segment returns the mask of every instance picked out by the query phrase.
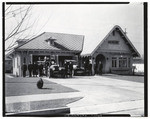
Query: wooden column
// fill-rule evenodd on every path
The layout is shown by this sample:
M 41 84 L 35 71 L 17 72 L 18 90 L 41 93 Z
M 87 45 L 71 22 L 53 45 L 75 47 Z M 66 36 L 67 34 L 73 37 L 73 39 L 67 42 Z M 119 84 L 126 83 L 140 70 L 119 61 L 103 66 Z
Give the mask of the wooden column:
M 56 64 L 59 65 L 59 62 L 58 55 L 54 56 L 57 58 L 55 58 L 56 60 Z

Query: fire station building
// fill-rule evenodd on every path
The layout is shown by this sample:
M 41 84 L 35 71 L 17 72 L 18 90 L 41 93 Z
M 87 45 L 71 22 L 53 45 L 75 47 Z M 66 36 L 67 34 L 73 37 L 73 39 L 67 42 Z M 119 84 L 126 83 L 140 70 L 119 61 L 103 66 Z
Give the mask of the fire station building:
M 28 65 L 30 61 L 32 63 L 40 61 L 44 61 L 45 59 L 49 61 L 51 60 L 55 60 L 56 64 L 57 64 L 62 67 L 65 59 L 76 60 L 78 63 L 78 58 L 83 48 L 83 44 L 84 36 L 80 35 L 65 34 L 61 33 L 56 33 L 44 32 L 38 36 L 26 42 L 23 40 L 18 40 L 18 47 L 15 48 L 13 53 L 10 55 L 12 55 L 13 67 L 13 74 L 17 76 L 22 76 L 21 65 L 22 67 L 23 63 L 27 64 Z M 27 70 L 27 74 L 28 76 L 28 72 Z
M 92 73 L 94 76 L 97 67 L 100 61 L 103 65 L 102 73 L 107 73 L 126 74 L 130 74 L 132 73 L 132 69 L 133 57 L 140 57 L 140 55 L 136 49 L 127 36 L 126 32 L 124 32 L 120 26 L 116 25 L 114 26 L 106 29 L 102 28 L 104 29 L 98 33 L 98 38 L 96 39 L 88 39 L 87 41 L 86 36 L 84 41 L 84 35 L 75 35 L 71 34 L 57 33 L 45 32 L 34 38 L 26 42 L 23 40 L 18 40 L 18 42 L 19 46 L 15 48 L 12 54 L 13 70 L 13 74 L 17 76 L 22 76 L 22 74 L 21 67 L 23 63 L 29 64 L 29 62 L 34 63 L 32 62 L 45 61 L 45 57 L 48 60 L 52 60 L 54 59 L 59 66 L 63 66 L 64 62 L 64 60 L 68 59 L 77 61 L 79 66 L 83 66 L 83 62 L 87 60 L 89 60 L 92 64 Z

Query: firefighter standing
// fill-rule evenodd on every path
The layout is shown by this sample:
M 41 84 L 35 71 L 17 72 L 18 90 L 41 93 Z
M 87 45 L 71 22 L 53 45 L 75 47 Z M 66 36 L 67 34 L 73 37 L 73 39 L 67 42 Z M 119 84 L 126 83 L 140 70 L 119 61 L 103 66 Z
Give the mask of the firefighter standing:
M 70 73 L 70 77 L 72 77 L 72 75 L 73 65 L 71 61 L 70 60 L 69 67 Z
M 23 77 L 26 77 L 27 65 L 24 63 L 23 62 L 22 69 L 23 73 Z
M 43 66 L 41 62 L 39 66 L 38 65 L 39 72 L 39 76 L 42 76 Z
M 33 65 L 32 63 L 31 65 L 31 61 L 28 66 L 29 76 L 30 77 L 32 77 Z

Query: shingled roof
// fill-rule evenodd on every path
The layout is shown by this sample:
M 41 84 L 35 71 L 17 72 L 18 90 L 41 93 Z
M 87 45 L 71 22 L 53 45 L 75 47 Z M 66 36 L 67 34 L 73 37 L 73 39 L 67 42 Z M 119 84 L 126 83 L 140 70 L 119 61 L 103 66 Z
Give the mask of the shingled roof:
M 59 33 L 45 32 L 36 37 L 32 39 L 26 43 L 16 48 L 16 49 L 21 50 L 53 50 L 57 51 L 58 49 L 58 51 L 63 50 L 76 51 L 81 52 L 83 48 L 84 36 L 82 35 L 77 35 L 69 34 Z M 53 38 L 55 38 L 54 43 L 55 44 L 57 45 L 51 45 L 47 43 L 47 40 Z
M 104 26 L 101 31 L 98 32 L 100 33 L 95 33 L 95 36 L 94 34 L 88 35 L 89 34 L 85 35 L 85 40 L 83 50 L 81 54 L 83 56 L 91 56 L 97 49 L 105 40 L 114 29 L 118 28 L 120 31 L 124 36 L 126 40 L 129 44 L 129 46 L 133 51 L 135 53 L 134 56 L 139 57 L 140 57 L 140 55 L 136 49 L 127 36 L 121 28 L 121 27 L 117 25 L 113 26 L 112 25 L 108 26 Z

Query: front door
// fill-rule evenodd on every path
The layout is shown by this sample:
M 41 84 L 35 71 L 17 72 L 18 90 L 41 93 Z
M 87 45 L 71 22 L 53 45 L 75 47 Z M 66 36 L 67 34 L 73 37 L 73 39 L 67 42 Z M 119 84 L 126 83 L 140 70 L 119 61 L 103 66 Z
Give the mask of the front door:
M 96 60 L 95 73 L 98 74 L 101 72 L 102 69 L 102 73 L 105 73 L 105 67 L 106 61 L 104 55 L 100 54 L 98 56 L 97 54 Z

